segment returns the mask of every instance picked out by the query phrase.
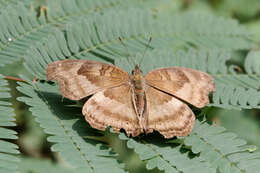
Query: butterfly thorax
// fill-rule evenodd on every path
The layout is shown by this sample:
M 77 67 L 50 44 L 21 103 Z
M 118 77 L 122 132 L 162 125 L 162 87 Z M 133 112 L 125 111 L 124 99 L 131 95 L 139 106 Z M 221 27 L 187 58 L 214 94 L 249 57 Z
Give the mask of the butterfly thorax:
M 144 79 L 142 71 L 139 69 L 138 65 L 136 65 L 134 70 L 132 72 L 132 83 L 134 87 L 137 94 L 142 94 L 144 93 L 145 79 Z
M 140 119 L 139 120 L 143 119 L 143 116 L 145 108 L 145 102 L 146 104 L 145 97 L 145 79 L 144 79 L 142 71 L 139 68 L 137 64 L 132 72 L 131 81 L 134 88 L 134 105 L 136 109 L 137 113 L 138 114 Z M 139 122 L 142 124 L 144 123 Z

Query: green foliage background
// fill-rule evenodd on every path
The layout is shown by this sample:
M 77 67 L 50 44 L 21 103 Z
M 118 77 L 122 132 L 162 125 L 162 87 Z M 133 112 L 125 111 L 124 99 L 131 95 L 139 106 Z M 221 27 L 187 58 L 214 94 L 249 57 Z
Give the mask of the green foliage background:
M 259 109 L 260 105 L 260 1 L 257 0 L 124 0 L 1 0 L 0 7 L 0 173 L 13 172 L 29 173 L 54 172 L 115 173 L 132 172 L 201 173 L 258 173 L 260 168 L 260 127 Z M 130 72 L 131 69 L 126 59 L 128 53 L 123 45 L 118 40 L 119 35 L 128 49 L 132 63 L 139 63 L 151 35 L 152 39 L 141 65 L 144 72 L 160 67 L 173 66 L 183 66 L 201 70 L 211 74 L 216 82 L 217 90 L 211 97 L 211 104 L 200 110 L 193 108 L 197 118 L 193 131 L 190 136 L 166 140 L 157 133 L 131 138 L 126 137 L 124 133 L 115 134 L 110 130 L 103 132 L 91 128 L 80 113 L 83 102 L 75 102 L 62 98 L 56 83 L 46 82 L 45 69 L 47 64 L 56 60 L 69 59 L 90 59 L 115 64 Z M 7 76 L 18 77 L 26 81 L 21 83 Z M 39 79 L 36 83 L 35 78 Z

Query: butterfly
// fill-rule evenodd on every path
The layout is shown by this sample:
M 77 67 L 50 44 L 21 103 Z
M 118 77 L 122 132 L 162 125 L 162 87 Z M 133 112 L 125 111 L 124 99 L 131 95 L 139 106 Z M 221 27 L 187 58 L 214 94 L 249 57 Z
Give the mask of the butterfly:
M 161 68 L 153 70 L 144 75 L 137 64 L 130 74 L 118 67 L 113 65 L 95 61 L 87 60 L 63 60 L 48 64 L 47 69 L 47 80 L 57 80 L 59 85 L 62 96 L 71 100 L 79 100 L 91 95 L 93 95 L 87 100 L 82 109 L 82 113 L 85 117 L 86 121 L 94 128 L 101 130 L 105 130 L 109 125 L 116 132 L 123 128 L 128 136 L 135 137 L 142 133 L 150 133 L 156 130 L 166 138 L 171 138 L 175 136 L 186 136 L 190 134 L 194 125 L 195 115 L 186 103 L 188 103 L 196 107 L 201 108 L 209 104 L 209 93 L 215 91 L 215 84 L 212 76 L 204 72 L 184 67 L 175 67 Z

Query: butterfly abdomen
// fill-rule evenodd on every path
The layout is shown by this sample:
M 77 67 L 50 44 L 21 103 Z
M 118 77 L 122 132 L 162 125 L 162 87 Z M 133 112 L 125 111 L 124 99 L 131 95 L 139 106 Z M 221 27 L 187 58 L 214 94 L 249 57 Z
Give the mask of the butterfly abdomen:
M 139 74 L 140 75 L 137 75 L 133 76 L 132 85 L 133 83 L 134 89 L 135 105 L 139 121 L 139 127 L 140 125 L 141 129 L 144 129 L 145 131 L 146 127 L 146 118 L 144 114 L 146 105 L 145 90 L 145 80 L 143 76 Z

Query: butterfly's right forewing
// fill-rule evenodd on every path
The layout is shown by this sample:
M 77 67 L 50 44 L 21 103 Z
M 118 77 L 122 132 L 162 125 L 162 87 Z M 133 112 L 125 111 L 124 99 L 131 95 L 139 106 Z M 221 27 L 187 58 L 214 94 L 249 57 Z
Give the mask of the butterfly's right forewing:
M 157 69 L 150 72 L 145 75 L 145 79 L 147 84 L 162 91 L 172 95 L 199 108 L 201 108 L 209 104 L 209 93 L 215 91 L 215 84 L 212 76 L 204 72 L 188 68 L 180 67 L 171 67 L 167 68 Z

